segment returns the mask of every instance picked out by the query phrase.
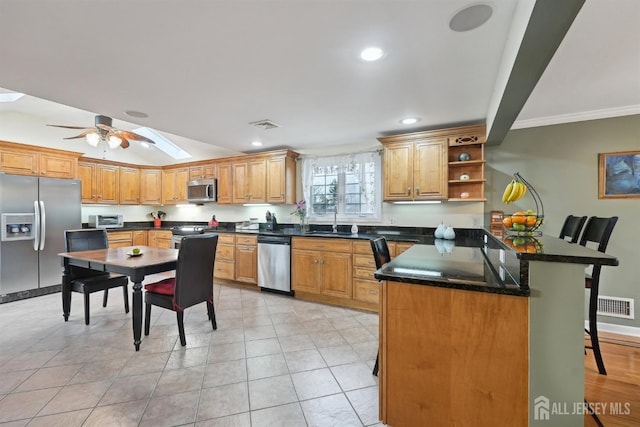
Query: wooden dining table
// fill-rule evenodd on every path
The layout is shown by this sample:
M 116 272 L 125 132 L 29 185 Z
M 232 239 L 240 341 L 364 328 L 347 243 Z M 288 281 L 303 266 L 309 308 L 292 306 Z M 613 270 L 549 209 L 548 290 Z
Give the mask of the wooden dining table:
M 68 320 L 71 302 L 71 289 L 70 266 L 77 266 L 95 270 L 122 274 L 128 276 L 133 285 L 132 298 L 133 302 L 132 321 L 135 351 L 139 350 L 141 341 L 142 321 L 142 282 L 147 275 L 176 270 L 178 250 L 143 246 L 129 246 L 125 247 L 58 253 L 62 258 L 64 270 L 62 280 L 62 303 L 64 320 Z M 134 247 L 140 249 L 140 255 L 134 256 L 133 251 Z

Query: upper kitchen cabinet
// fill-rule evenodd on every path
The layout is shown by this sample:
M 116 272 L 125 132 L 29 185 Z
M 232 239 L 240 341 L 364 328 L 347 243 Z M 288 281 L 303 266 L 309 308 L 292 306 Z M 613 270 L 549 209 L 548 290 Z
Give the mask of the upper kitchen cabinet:
M 266 203 L 266 163 L 264 158 L 258 157 L 252 157 L 242 161 L 234 161 L 232 165 L 233 195 L 232 201 L 234 204 L 251 203 Z
M 384 147 L 383 165 L 384 175 L 384 201 L 407 201 L 448 199 L 450 201 L 484 201 L 484 173 L 485 161 L 484 157 L 485 125 L 480 125 L 467 126 L 412 133 L 379 138 Z
M 447 137 L 430 137 L 427 132 L 409 134 L 380 138 L 378 139 L 384 144 L 383 165 L 384 175 L 383 179 L 384 189 L 384 201 L 403 201 L 436 200 L 447 199 Z
M 78 159 L 82 153 L 51 149 L 22 144 L 0 141 L 0 171 L 11 174 L 70 179 L 76 179 Z
M 119 195 L 120 204 L 124 204 L 133 205 L 140 204 L 140 169 L 129 167 L 119 167 L 119 178 L 120 182 L 119 187 L 120 192 Z
M 144 205 L 161 205 L 162 189 L 162 173 L 160 169 L 150 169 L 142 168 L 140 171 L 140 203 Z
M 485 125 L 479 125 L 459 128 L 457 132 L 448 137 L 448 189 L 449 201 L 485 201 L 485 159 L 484 155 Z
M 291 204 L 296 203 L 296 159 L 299 154 L 289 151 L 276 153 L 266 159 L 266 202 L 274 204 Z
M 232 196 L 233 190 L 232 185 L 233 181 L 232 176 L 232 164 L 230 162 L 226 162 L 217 164 L 217 204 L 232 204 Z
M 181 168 L 163 169 L 162 172 L 162 204 L 170 204 L 187 203 L 187 182 L 189 178 L 189 167 L 179 167 Z
M 189 180 L 207 179 L 211 179 L 216 178 L 216 166 L 212 161 L 211 163 L 199 165 L 189 166 Z
M 82 183 L 82 204 L 98 203 L 103 204 L 119 204 L 120 181 L 119 167 L 111 164 L 105 164 L 88 161 L 83 161 L 78 162 L 78 177 Z

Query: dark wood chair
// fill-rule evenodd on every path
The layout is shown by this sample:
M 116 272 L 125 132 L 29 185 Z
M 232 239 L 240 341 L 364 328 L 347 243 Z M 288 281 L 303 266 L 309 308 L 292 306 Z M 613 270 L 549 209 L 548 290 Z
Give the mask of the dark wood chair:
M 376 268 L 379 269 L 385 264 L 391 260 L 390 252 L 385 237 L 377 237 L 379 238 L 371 239 L 370 242 L 371 246 L 374 257 Z M 379 349 L 378 352 L 372 374 L 377 376 L 379 369 Z
M 602 266 L 594 266 L 591 275 L 587 275 L 585 279 L 585 287 L 590 289 L 589 306 L 588 312 L 589 320 L 589 329 L 584 329 L 590 338 L 591 346 L 586 347 L 593 350 L 594 355 L 599 373 L 606 376 L 606 371 L 600 349 L 597 328 L 597 311 L 599 288 L 599 283 Z M 588 219 L 582 235 L 579 244 L 586 247 L 590 244 L 597 244 L 596 250 L 605 253 L 612 232 L 618 220 L 617 216 L 606 218 L 593 216 Z
M 125 313 L 129 313 L 128 286 L 129 281 L 127 276 L 107 272 L 103 272 L 76 266 L 70 266 L 70 283 L 72 291 L 84 294 L 84 306 L 85 324 L 90 325 L 90 294 L 99 291 L 104 291 L 103 302 L 103 307 L 106 307 L 108 298 L 108 290 L 117 287 L 122 287 L 124 299 Z M 105 230 L 95 229 L 82 229 L 78 230 L 65 230 L 65 252 L 71 252 L 108 248 L 107 234 Z M 65 321 L 69 319 L 66 315 Z
M 587 216 L 583 216 L 579 217 L 578 216 L 568 215 L 565 220 L 560 233 L 559 238 L 565 240 L 569 239 L 570 243 L 577 243 L 579 239 L 582 229 L 587 219 Z
M 217 330 L 213 300 L 213 276 L 218 234 L 203 234 L 183 237 L 179 250 L 175 277 L 166 279 L 153 283 L 145 285 L 145 336 L 149 335 L 150 328 L 151 306 L 154 305 L 171 310 L 176 312 L 181 345 L 185 347 L 186 343 L 184 327 L 184 309 L 206 301 L 208 315 L 212 324 L 213 330 Z

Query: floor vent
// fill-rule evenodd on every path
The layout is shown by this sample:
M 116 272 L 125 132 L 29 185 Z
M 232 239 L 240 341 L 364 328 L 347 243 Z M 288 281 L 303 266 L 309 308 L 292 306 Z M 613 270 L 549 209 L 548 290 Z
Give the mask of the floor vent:
M 279 125 L 268 119 L 264 119 L 259 121 L 251 122 L 249 124 L 262 129 L 267 130 L 275 128 L 280 127 Z
M 630 298 L 622 298 L 606 296 L 599 296 L 598 301 L 597 314 L 599 315 L 630 319 L 634 319 L 634 300 Z

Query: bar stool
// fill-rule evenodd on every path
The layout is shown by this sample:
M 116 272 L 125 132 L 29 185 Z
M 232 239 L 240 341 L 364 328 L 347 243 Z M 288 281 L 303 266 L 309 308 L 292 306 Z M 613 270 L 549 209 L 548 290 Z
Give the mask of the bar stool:
M 377 270 L 380 269 L 386 263 L 390 262 L 391 258 L 389 249 L 385 237 L 377 237 L 379 238 L 369 240 L 370 242 Z M 373 369 L 372 374 L 376 376 L 378 375 L 379 365 L 379 349 L 376 357 L 376 361 Z
M 567 237 L 571 243 L 577 243 L 579 239 L 580 233 L 587 219 L 587 216 L 578 217 L 569 214 L 566 218 L 560 233 L 559 238 L 566 240 Z
M 597 328 L 597 311 L 599 288 L 599 283 L 602 266 L 598 265 L 593 267 L 591 275 L 586 275 L 585 280 L 585 288 L 590 289 L 589 308 L 588 312 L 589 316 L 589 329 L 584 330 L 590 336 L 591 346 L 585 347 L 592 349 L 594 354 L 599 373 L 606 376 L 606 371 L 600 349 Z M 617 216 L 606 218 L 591 216 L 587 222 L 579 244 L 586 247 L 588 243 L 597 243 L 597 250 L 604 253 L 607 246 L 614 227 L 618 220 Z

